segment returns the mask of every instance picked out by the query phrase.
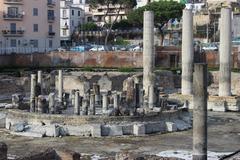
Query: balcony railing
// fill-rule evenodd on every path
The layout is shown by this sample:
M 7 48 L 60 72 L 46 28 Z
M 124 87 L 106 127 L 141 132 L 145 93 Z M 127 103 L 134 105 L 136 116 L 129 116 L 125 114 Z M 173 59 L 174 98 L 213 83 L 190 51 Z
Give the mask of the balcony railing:
M 48 22 L 54 22 L 55 18 L 54 16 L 48 16 Z
M 7 4 L 23 4 L 23 0 L 4 0 L 4 3 Z
M 50 7 L 54 7 L 56 4 L 56 2 L 52 0 L 48 0 L 47 2 L 47 6 Z
M 3 13 L 3 18 L 6 20 L 22 20 L 24 15 L 22 14 L 11 14 Z
M 55 32 L 50 32 L 49 30 L 48 35 L 50 37 L 51 37 L 55 36 Z
M 2 30 L 2 32 L 3 36 L 8 37 L 19 37 L 23 36 L 24 32 L 24 30 Z
M 65 30 L 69 29 L 69 26 L 67 25 L 62 26 L 62 29 L 66 29 Z

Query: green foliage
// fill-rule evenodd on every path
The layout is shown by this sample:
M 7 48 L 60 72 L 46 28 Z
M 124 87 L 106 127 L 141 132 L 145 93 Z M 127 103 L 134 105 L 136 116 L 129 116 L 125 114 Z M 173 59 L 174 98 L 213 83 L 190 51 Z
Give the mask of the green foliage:
M 86 23 L 80 26 L 79 27 L 80 30 L 89 31 L 95 31 L 99 28 L 98 27 L 95 23 L 91 22 L 87 22 L 89 23 Z
M 92 67 L 88 66 L 85 67 L 80 70 L 88 72 L 93 72 L 94 70 Z
M 130 44 L 129 42 L 125 40 L 121 37 L 117 37 L 115 43 L 114 41 L 114 45 L 122 45 L 126 46 Z
M 121 72 L 135 72 L 135 69 L 134 68 L 126 67 L 125 67 L 118 68 L 118 71 Z
M 133 27 L 132 23 L 131 22 L 130 24 L 128 20 L 122 20 L 120 21 L 115 23 L 112 28 L 112 29 L 116 30 L 114 29 L 125 30 Z
M 145 6 L 139 8 L 135 10 L 134 10 L 128 14 L 128 20 L 129 22 L 138 26 L 142 26 L 143 24 L 143 12 L 146 11 L 153 11 L 154 13 L 154 17 L 155 25 L 159 24 L 163 24 L 167 22 L 169 21 L 167 20 L 174 18 L 178 18 L 178 19 L 182 17 L 182 10 L 184 9 L 185 5 L 181 3 L 175 2 L 177 1 L 173 1 L 159 0 L 161 1 L 149 3 Z

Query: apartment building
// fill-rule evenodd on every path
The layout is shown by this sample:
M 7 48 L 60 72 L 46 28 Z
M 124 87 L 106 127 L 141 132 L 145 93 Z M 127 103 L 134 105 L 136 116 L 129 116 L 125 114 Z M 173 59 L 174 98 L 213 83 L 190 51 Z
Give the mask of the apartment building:
M 105 21 L 108 23 L 112 23 L 116 18 L 118 22 L 119 21 L 127 18 L 127 14 L 129 11 L 129 9 L 127 8 L 121 7 L 120 9 L 120 5 L 116 4 L 117 5 L 109 5 L 109 10 L 108 10 L 106 5 L 99 5 L 95 8 L 91 8 L 92 16 L 92 20 L 99 26 L 103 26 L 105 23 Z M 106 16 L 107 9 L 108 11 L 107 15 Z M 105 20 L 104 19 L 105 17 Z
M 0 53 L 23 53 L 44 52 L 56 49 L 60 46 L 60 11 L 60 4 L 59 0 L 1 0 L 0 3 Z
M 74 31 L 79 27 L 79 25 L 83 24 L 85 20 L 84 8 L 84 4 L 85 2 L 81 0 L 61 0 L 60 3 L 60 32 L 61 42 L 61 46 L 66 46 L 70 45 L 71 41 L 71 36 Z

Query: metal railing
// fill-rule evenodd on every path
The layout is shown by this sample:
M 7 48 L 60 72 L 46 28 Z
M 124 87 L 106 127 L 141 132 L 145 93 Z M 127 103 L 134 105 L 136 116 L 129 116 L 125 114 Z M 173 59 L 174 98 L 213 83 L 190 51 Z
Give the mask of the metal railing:
M 16 37 L 23 36 L 24 32 L 24 30 L 2 30 L 2 32 L 3 36 Z
M 22 20 L 24 15 L 19 13 L 17 14 L 13 14 L 3 13 L 3 18 L 6 20 Z

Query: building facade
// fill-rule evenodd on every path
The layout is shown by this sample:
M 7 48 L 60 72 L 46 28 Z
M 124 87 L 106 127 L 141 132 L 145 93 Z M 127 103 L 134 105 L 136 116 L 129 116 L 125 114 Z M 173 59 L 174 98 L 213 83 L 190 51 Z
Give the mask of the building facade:
M 0 0 L 0 28 L 1 32 L 0 37 L 0 53 L 26 53 L 41 52 L 45 52 L 56 49 L 60 46 L 60 31 L 59 27 L 60 23 L 60 14 L 59 12 L 60 8 L 60 4 L 59 0 L 31 0 L 31 2 L 28 0 Z
M 82 24 L 85 22 L 84 5 L 82 0 L 61 0 L 60 5 L 60 32 L 61 42 L 61 46 L 69 46 L 71 42 L 71 36 L 74 31 Z
M 105 20 L 107 23 L 111 23 L 115 21 L 119 21 L 123 19 L 126 19 L 127 17 L 128 12 L 130 11 L 129 8 L 121 7 L 117 4 L 113 5 L 109 5 L 109 10 L 108 7 L 105 5 L 99 5 L 95 8 L 90 8 L 90 12 L 92 13 L 92 19 L 98 26 L 102 26 L 105 24 Z

